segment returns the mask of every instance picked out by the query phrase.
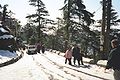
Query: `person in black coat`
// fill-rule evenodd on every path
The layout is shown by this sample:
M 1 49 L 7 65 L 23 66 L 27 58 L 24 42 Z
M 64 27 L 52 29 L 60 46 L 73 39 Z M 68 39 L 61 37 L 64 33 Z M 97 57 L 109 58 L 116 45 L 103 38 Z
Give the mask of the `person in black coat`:
M 40 53 L 41 47 L 41 42 L 39 40 L 36 44 L 36 52 Z
M 78 65 L 80 65 L 80 60 L 82 65 L 83 65 L 83 63 L 82 56 L 80 52 L 80 48 L 76 45 L 75 45 L 72 52 L 72 56 L 74 57 L 73 62 L 75 66 L 76 61 L 77 59 Z
M 115 39 L 111 41 L 111 45 L 113 49 L 110 51 L 108 58 L 108 60 L 105 70 L 105 72 L 107 68 L 108 69 L 113 68 L 114 72 L 114 75 L 113 73 L 115 80 L 120 80 L 120 48 L 119 41 L 116 39 Z
M 45 51 L 45 48 L 44 43 L 41 48 L 43 55 Z

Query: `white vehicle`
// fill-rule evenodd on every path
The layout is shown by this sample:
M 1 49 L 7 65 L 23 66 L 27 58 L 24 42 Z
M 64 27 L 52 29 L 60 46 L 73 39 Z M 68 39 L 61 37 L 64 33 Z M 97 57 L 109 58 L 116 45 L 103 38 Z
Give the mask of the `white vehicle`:
M 35 45 L 29 45 L 28 48 L 27 54 L 36 54 L 37 52 L 36 53 L 36 49 Z

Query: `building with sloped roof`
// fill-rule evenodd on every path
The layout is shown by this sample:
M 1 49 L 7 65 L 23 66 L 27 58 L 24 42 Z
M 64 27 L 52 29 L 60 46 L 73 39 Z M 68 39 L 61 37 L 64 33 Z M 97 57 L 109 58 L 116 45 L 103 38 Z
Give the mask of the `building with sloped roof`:
M 0 26 L 0 50 L 7 50 L 12 51 L 16 51 L 17 47 L 17 45 L 13 35 L 11 34 L 10 33 L 9 29 L 5 28 L 7 27 Z

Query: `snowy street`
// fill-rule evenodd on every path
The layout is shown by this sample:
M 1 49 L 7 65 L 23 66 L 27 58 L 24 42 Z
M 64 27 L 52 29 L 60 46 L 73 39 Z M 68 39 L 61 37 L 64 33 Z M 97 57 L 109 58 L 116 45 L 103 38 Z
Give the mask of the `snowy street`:
M 0 68 L 0 80 L 114 80 L 113 77 L 113 70 L 111 70 L 105 73 L 104 70 L 104 68 L 96 66 L 97 65 L 90 65 L 92 64 L 83 63 L 86 65 L 77 66 L 77 63 L 76 66 L 71 66 L 67 64 L 64 63 L 65 58 L 56 54 L 46 51 L 45 54 L 38 54 L 32 55 L 24 54 L 23 58 L 18 61 L 17 62 L 7 66 Z

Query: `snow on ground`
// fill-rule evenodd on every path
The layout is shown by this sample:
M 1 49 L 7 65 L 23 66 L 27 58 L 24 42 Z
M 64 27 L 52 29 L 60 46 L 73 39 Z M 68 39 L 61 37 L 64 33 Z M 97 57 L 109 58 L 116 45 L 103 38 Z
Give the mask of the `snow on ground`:
M 20 54 L 17 50 L 17 52 L 11 52 L 7 50 L 0 50 L 0 63 L 3 63 L 7 61 L 13 59 L 11 58 L 15 58 L 19 53 Z M 18 53 L 18 54 L 17 54 L 17 53 Z
M 65 58 L 56 54 L 49 52 L 46 51 L 45 54 L 41 54 L 29 55 L 25 54 L 24 57 L 15 63 L 4 67 L 0 68 L 0 80 L 31 80 L 114 80 L 113 77 L 113 72 L 112 70 L 107 72 L 107 73 L 104 72 L 104 68 L 103 67 L 99 67 L 95 65 L 92 65 L 84 63 L 86 65 L 77 66 L 77 63 L 74 67 L 74 65 L 71 66 L 67 64 L 64 64 L 64 62 Z
M 11 52 L 7 50 L 0 50 L 0 58 L 7 57 L 8 57 L 12 58 L 17 56 L 16 52 Z
M 40 59 L 38 55 L 37 57 L 39 58 L 34 58 L 39 60 L 37 61 L 41 63 L 38 64 L 44 65 L 44 69 L 45 68 L 51 72 L 56 73 L 54 74 L 59 74 L 57 75 L 65 78 L 61 80 L 80 80 L 80 79 L 87 80 L 113 80 L 113 76 L 112 75 L 113 71 L 107 71 L 107 73 L 104 72 L 104 68 L 103 67 L 99 67 L 95 65 L 86 64 L 83 66 L 84 65 L 78 66 L 71 66 L 67 64 L 64 64 L 64 59 L 65 61 L 64 57 L 59 56 L 56 54 L 54 54 L 54 56 L 46 52 L 47 55 L 42 55 L 44 56 L 42 60 L 40 56 Z M 44 62 L 45 58 L 49 60 L 46 62 Z M 48 61 L 49 63 L 49 64 L 47 63 Z M 60 80 L 62 79 L 58 79 Z
M 44 73 L 40 71 L 39 67 L 37 66 L 36 65 L 33 60 L 32 57 L 33 56 L 30 56 L 26 54 L 25 53 L 24 57 L 15 63 L 4 67 L 0 68 L 0 77 L 1 75 L 0 80 L 50 80 L 48 79 L 47 78 L 45 74 L 44 76 Z

